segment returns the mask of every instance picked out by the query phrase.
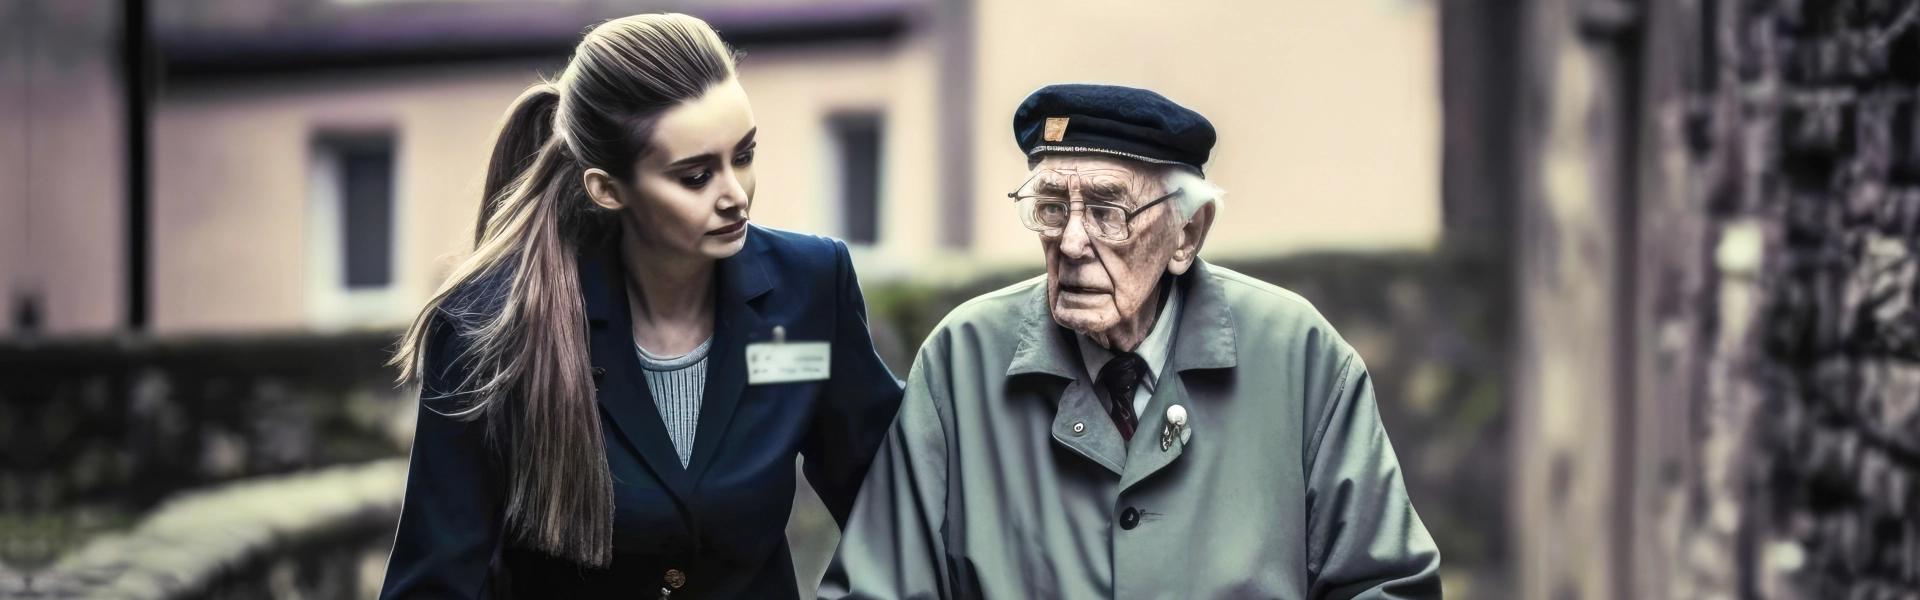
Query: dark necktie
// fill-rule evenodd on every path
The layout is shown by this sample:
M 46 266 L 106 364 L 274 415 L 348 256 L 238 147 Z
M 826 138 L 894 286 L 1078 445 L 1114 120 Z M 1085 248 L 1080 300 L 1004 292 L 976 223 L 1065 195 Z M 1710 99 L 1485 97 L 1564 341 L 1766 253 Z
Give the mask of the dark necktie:
M 1144 359 L 1132 352 L 1118 354 L 1103 366 L 1098 376 L 1097 384 L 1102 386 L 1108 392 L 1110 416 L 1124 439 L 1130 440 L 1137 426 L 1137 417 L 1132 406 L 1135 392 L 1147 372 L 1147 365 Z

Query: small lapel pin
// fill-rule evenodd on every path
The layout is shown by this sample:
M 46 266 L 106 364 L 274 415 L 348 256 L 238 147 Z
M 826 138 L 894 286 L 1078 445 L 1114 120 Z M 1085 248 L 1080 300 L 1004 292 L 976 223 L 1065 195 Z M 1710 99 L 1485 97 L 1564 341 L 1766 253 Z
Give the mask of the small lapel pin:
M 1175 437 L 1181 437 L 1183 444 L 1189 438 L 1185 433 L 1185 427 L 1187 423 L 1187 411 L 1182 405 L 1173 405 L 1168 407 L 1166 414 L 1166 424 L 1163 430 L 1160 446 L 1163 452 L 1169 450 Z

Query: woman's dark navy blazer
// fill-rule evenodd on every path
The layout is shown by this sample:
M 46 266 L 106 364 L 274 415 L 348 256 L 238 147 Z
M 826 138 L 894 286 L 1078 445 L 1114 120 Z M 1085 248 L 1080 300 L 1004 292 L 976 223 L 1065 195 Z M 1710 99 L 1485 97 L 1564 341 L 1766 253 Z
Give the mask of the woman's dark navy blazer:
M 513 544 L 503 519 L 506 451 L 488 442 L 483 420 L 463 421 L 445 415 L 460 399 L 443 395 L 464 374 L 457 361 L 463 339 L 443 322 L 431 329 L 426 373 L 400 525 L 387 569 L 382 598 L 499 598 L 504 587 L 516 598 L 656 598 L 661 588 L 673 589 L 672 598 L 795 598 L 798 592 L 785 533 L 795 488 L 795 453 L 803 454 L 807 478 L 839 524 L 844 525 L 863 477 L 899 405 L 902 387 L 877 356 L 868 333 L 865 306 L 844 244 L 835 240 L 752 226 L 743 249 L 716 266 L 716 321 L 706 389 L 689 465 L 683 469 L 650 393 L 635 352 L 624 274 L 612 245 L 583 252 L 578 262 L 604 439 L 615 492 L 614 558 L 609 569 L 589 569 Z M 830 378 L 824 381 L 747 385 L 745 346 L 769 340 L 774 326 L 784 326 L 788 341 L 831 341 Z M 668 571 L 678 571 L 683 587 L 668 586 Z M 550 465 L 555 469 L 585 469 L 585 465 Z

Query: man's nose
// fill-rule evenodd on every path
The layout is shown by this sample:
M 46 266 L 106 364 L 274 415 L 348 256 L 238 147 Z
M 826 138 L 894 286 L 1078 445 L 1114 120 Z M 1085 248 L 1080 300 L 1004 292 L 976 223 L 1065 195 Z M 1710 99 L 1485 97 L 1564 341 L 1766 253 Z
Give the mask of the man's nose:
M 1078 205 L 1083 207 L 1079 210 L 1070 210 L 1069 217 L 1062 230 L 1059 251 L 1067 258 L 1079 260 L 1093 257 L 1091 237 L 1087 233 L 1084 221 L 1084 205 L 1076 200 L 1070 203 L 1070 207 Z

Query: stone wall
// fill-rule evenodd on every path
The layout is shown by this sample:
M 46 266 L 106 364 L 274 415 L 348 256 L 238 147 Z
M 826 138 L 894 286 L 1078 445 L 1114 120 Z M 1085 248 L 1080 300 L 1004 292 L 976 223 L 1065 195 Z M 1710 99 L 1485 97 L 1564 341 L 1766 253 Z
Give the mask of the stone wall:
M 0 565 L 25 573 L 41 569 L 94 537 L 131 528 L 158 503 L 183 492 L 229 482 L 405 455 L 410 443 L 414 402 L 393 386 L 393 372 L 383 366 L 392 334 L 373 334 L 162 340 L 130 345 L 112 340 L 72 341 L 0 348 Z
M 1920 288 L 1914 254 L 1920 247 L 1920 18 L 1920 2 L 1884 0 L 1717 2 L 1724 15 L 1712 25 L 1724 50 L 1710 63 L 1725 83 L 1706 99 L 1739 96 L 1699 115 L 1728 136 L 1707 140 L 1697 150 L 1708 161 L 1717 153 L 1734 154 L 1746 173 L 1704 197 L 1713 221 L 1738 235 L 1747 226 L 1760 233 L 1755 321 L 1728 325 L 1749 328 L 1736 370 L 1758 392 L 1747 452 L 1739 459 L 1752 500 L 1746 522 L 1751 539 L 1742 556 L 1751 576 L 1740 586 L 1780 598 L 1911 598 L 1920 596 L 1920 373 Z
M 157 506 L 130 529 L 94 537 L 46 567 L 0 577 L 0 597 L 27 599 L 115 598 L 125 600 L 221 599 L 234 598 L 344 600 L 375 597 L 379 589 L 405 485 L 406 459 L 392 458 L 353 465 L 328 467 L 292 474 L 257 477 L 185 492 Z
M 1517 222 L 1515 351 L 1513 358 L 1519 596 L 1546 598 L 1920 598 L 1920 271 L 1913 258 L 1920 245 L 1920 2 L 1905 0 L 1535 0 L 1510 4 L 1522 14 L 1522 109 L 1514 115 L 1523 147 L 1509 167 L 1523 192 Z

